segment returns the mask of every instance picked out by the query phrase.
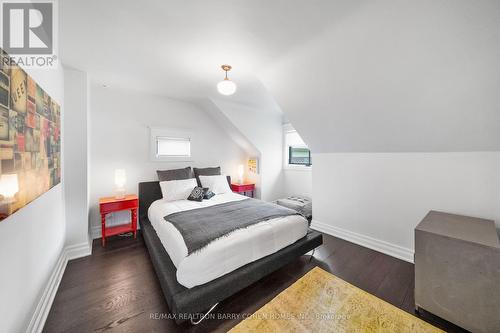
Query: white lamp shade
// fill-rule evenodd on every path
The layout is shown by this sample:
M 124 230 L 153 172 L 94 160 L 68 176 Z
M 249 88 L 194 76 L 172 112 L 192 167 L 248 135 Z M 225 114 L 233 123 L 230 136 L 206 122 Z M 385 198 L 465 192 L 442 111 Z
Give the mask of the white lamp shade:
M 0 177 L 0 194 L 5 197 L 8 198 L 12 198 L 19 190 L 18 179 L 17 174 L 5 174 Z
M 116 187 L 120 189 L 125 187 L 126 181 L 126 173 L 124 169 L 117 169 L 116 168 L 114 177 L 115 179 L 115 183 Z
M 236 89 L 236 84 L 232 81 L 228 79 L 225 79 L 217 84 L 217 88 L 219 93 L 223 95 L 231 95 L 235 93 Z
M 238 164 L 238 171 L 237 169 L 239 180 L 240 184 L 241 183 L 243 182 L 244 170 L 244 165 L 240 164 L 239 166 Z

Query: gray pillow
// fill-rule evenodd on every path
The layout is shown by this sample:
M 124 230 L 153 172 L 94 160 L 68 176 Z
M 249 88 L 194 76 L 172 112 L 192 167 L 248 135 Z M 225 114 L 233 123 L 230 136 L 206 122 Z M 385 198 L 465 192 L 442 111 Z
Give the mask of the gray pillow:
M 160 182 L 165 181 L 177 180 L 181 180 L 193 178 L 191 167 L 187 167 L 182 169 L 164 170 L 157 170 L 157 172 L 158 178 Z
M 193 168 L 194 174 L 197 180 L 198 184 L 198 186 L 201 186 L 201 183 L 199 179 L 199 176 L 206 176 L 221 175 L 221 170 L 220 166 L 218 167 L 198 168 Z

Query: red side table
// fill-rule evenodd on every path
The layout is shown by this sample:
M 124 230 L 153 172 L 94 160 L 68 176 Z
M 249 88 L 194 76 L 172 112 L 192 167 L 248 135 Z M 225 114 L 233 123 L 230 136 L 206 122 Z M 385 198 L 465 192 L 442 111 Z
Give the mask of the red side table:
M 99 203 L 101 216 L 102 236 L 102 246 L 105 246 L 106 238 L 111 236 L 133 231 L 135 239 L 137 234 L 137 219 L 138 199 L 137 195 L 127 195 L 121 199 L 117 199 L 114 197 L 108 197 L 100 198 Z M 109 227 L 106 226 L 106 214 L 114 212 L 121 211 L 124 210 L 131 210 L 131 219 L 130 223 Z
M 254 196 L 255 188 L 255 184 L 250 183 L 244 184 L 231 183 L 231 190 L 236 193 L 245 195 L 253 198 Z

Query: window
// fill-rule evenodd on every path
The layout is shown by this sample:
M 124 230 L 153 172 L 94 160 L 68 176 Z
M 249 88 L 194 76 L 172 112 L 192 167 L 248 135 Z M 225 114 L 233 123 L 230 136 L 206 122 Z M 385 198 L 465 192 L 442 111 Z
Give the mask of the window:
M 191 142 L 190 138 L 185 138 L 163 137 L 156 137 L 156 147 L 157 145 L 156 154 L 159 158 L 161 156 L 180 157 L 191 157 Z
M 285 167 L 289 168 L 300 169 L 309 169 L 312 164 L 311 153 L 309 149 L 295 129 L 289 124 L 284 125 L 285 161 Z
M 150 127 L 150 157 L 152 161 L 177 162 L 192 162 L 193 155 L 192 146 L 194 141 L 192 132 L 187 130 L 167 128 Z
M 289 155 L 288 164 L 293 165 L 301 165 L 310 166 L 311 164 L 311 154 L 309 149 L 307 148 L 301 148 L 289 146 Z

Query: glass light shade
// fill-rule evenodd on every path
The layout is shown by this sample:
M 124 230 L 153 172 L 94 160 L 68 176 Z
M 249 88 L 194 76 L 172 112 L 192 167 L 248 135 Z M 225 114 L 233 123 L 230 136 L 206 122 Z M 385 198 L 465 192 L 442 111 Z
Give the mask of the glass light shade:
M 13 198 L 15 194 L 19 191 L 18 179 L 17 174 L 5 174 L 0 177 L 0 194 L 6 198 Z
M 239 182 L 240 184 L 243 183 L 244 167 L 244 165 L 240 164 L 238 167 L 238 172 Z
M 224 79 L 224 80 L 218 83 L 217 86 L 218 92 L 223 95 L 231 95 L 235 93 L 236 89 L 236 84 L 232 81 L 228 79 Z
M 126 183 L 126 173 L 124 169 L 117 169 L 116 168 L 114 177 L 115 179 L 115 184 L 118 189 L 123 189 Z

